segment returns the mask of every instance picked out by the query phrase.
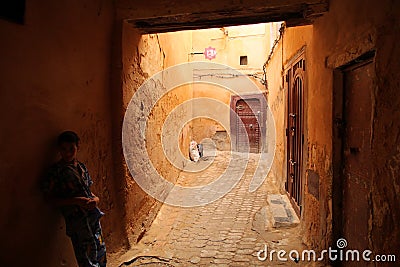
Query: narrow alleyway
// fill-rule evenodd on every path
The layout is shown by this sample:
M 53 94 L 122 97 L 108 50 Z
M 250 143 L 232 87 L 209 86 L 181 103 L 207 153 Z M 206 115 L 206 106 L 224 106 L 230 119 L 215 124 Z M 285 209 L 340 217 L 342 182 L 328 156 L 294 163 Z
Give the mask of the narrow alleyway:
M 170 266 L 292 266 L 297 264 L 290 260 L 284 262 L 278 262 L 275 255 L 274 262 L 260 261 L 256 253 L 267 245 L 268 249 L 284 250 L 289 251 L 293 249 L 300 251 L 305 248 L 301 243 L 300 226 L 281 228 L 272 227 L 270 209 L 267 204 L 267 196 L 273 194 L 279 194 L 274 182 L 273 178 L 268 178 L 258 190 L 252 193 L 248 192 L 248 187 L 258 163 L 258 154 L 250 154 L 250 156 L 245 174 L 236 187 L 223 197 L 212 203 L 204 206 L 191 208 L 176 207 L 164 204 L 150 229 L 135 247 L 118 259 L 113 259 L 111 266 Z M 228 164 L 231 153 L 218 151 L 205 156 L 200 162 L 192 164 L 206 164 L 213 162 L 205 170 L 195 173 L 183 172 L 180 177 L 178 183 L 185 186 L 193 186 L 209 183 L 223 172 Z M 239 152 L 233 155 L 233 160 L 240 161 L 243 156 Z M 303 263 L 297 266 L 305 266 Z M 235 176 L 234 172 L 229 175 Z

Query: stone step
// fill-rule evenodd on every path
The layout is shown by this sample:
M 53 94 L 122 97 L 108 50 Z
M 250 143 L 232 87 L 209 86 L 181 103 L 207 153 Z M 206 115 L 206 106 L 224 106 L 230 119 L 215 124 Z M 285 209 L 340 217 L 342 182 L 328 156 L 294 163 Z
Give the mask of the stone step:
M 268 195 L 267 200 L 272 216 L 271 220 L 272 226 L 276 228 L 283 227 L 293 227 L 299 225 L 300 221 L 290 202 L 290 201 L 286 195 L 274 194 L 270 194 L 272 195 Z

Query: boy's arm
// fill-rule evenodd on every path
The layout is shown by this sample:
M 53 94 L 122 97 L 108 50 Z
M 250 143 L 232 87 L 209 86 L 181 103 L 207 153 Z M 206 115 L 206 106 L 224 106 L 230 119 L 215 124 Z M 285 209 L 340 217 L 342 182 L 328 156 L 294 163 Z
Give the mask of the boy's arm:
M 51 203 L 53 205 L 57 207 L 70 206 L 76 205 L 81 207 L 86 208 L 89 203 L 91 200 L 91 199 L 84 197 L 80 197 L 64 198 L 60 198 L 52 196 L 47 196 L 47 201 Z
M 96 203 L 97 204 L 98 204 L 100 200 L 99 201 L 99 197 L 98 197 L 92 193 L 92 198 L 93 196 L 92 201 L 93 199 Z
M 92 192 L 92 198 L 91 198 L 89 203 L 88 204 L 87 208 L 92 209 L 94 209 L 96 206 L 97 208 L 97 206 L 99 202 L 99 198 L 95 195 Z

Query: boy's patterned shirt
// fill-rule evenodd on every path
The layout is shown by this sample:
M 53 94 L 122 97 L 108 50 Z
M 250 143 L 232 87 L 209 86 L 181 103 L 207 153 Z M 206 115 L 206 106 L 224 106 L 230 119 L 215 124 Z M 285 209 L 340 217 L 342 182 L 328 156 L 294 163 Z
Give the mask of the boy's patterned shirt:
M 46 194 L 52 197 L 60 198 L 83 197 L 93 197 L 90 191 L 90 187 L 93 183 L 86 167 L 84 164 L 78 161 L 76 166 L 72 163 L 67 163 L 60 161 L 51 167 L 42 184 L 42 191 Z M 66 218 L 72 216 L 78 216 L 82 215 L 82 210 L 77 206 L 66 206 L 61 208 L 61 211 Z

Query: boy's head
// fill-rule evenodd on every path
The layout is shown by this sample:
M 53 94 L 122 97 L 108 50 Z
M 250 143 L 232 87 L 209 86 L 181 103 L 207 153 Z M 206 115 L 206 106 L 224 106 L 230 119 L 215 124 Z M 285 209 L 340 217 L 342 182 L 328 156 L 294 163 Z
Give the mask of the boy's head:
M 79 142 L 80 140 L 78 136 L 75 132 L 71 131 L 65 131 L 59 135 L 58 138 L 58 144 L 60 151 L 61 156 L 64 161 L 69 162 L 75 160 L 76 156 L 79 146 Z

